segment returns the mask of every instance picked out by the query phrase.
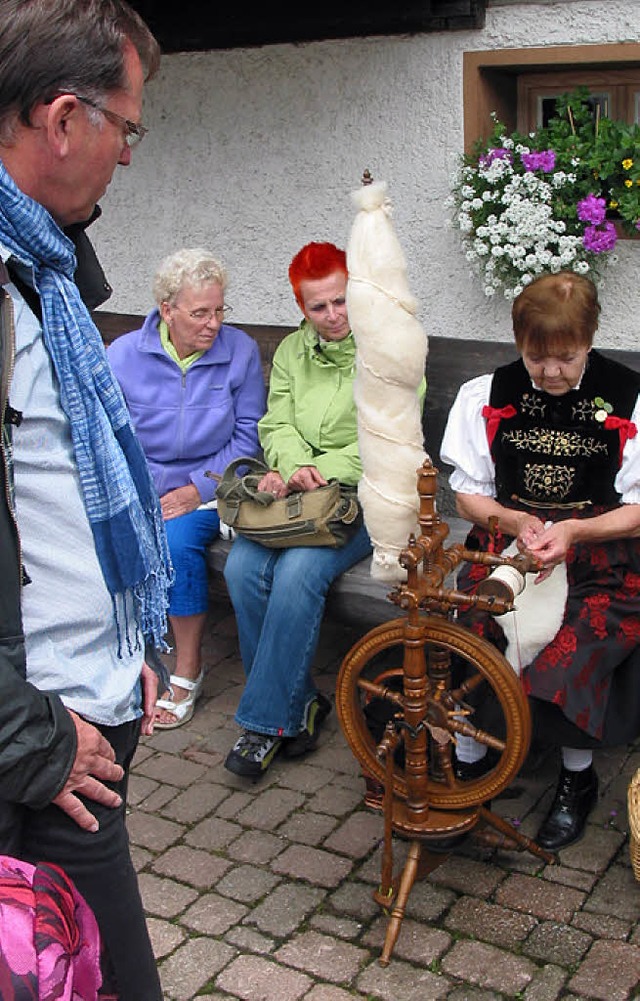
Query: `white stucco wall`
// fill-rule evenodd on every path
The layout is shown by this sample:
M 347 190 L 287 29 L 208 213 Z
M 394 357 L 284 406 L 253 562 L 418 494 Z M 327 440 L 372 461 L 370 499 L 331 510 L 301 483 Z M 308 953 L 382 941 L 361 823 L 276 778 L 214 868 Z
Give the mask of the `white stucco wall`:
M 484 30 L 347 40 L 164 56 L 159 76 L 147 86 L 144 119 L 151 130 L 128 169 L 119 169 L 103 202 L 104 217 L 92 228 L 92 237 L 115 292 L 105 308 L 137 313 L 152 308 L 151 278 L 161 257 L 183 245 L 208 245 L 226 262 L 230 273 L 229 297 L 235 321 L 297 324 L 299 315 L 285 276 L 290 258 L 306 241 L 328 239 L 345 246 L 354 214 L 350 193 L 359 186 L 364 168 L 388 184 L 398 235 L 407 257 L 411 288 L 421 303 L 421 318 L 429 334 L 510 340 L 509 305 L 503 300 L 487 300 L 469 270 L 444 208 L 454 156 L 463 149 L 462 55 L 465 50 L 640 40 L 638 0 L 503 1 L 489 7 Z M 640 242 L 620 242 L 619 260 L 602 289 L 603 315 L 597 343 L 612 347 L 637 348 L 640 322 Z

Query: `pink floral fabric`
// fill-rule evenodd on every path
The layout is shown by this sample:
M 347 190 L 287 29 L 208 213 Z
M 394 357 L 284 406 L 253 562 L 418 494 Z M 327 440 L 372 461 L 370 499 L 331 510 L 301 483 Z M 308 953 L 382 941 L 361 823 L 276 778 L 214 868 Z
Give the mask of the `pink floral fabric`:
M 36 866 L 5 856 L 0 856 L 0 998 L 4 1001 L 96 1001 L 101 981 L 100 966 L 100 939 L 96 920 L 91 910 L 65 873 L 58 866 L 42 863 Z

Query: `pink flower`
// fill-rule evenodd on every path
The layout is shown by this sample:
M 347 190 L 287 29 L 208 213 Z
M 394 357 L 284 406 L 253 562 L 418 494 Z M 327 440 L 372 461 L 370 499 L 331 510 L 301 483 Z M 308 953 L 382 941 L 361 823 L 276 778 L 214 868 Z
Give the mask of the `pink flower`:
M 512 154 L 507 149 L 501 148 L 491 148 L 484 154 L 479 157 L 479 165 L 482 167 L 488 167 L 496 160 L 506 160 L 512 163 Z
M 612 250 L 617 241 L 617 236 L 614 224 L 608 221 L 604 223 L 602 228 L 598 228 L 594 225 L 586 227 L 583 238 L 583 244 L 586 249 L 595 253 L 600 253 Z
M 587 197 L 577 203 L 577 210 L 578 218 L 582 221 L 598 225 L 604 222 L 606 214 L 606 204 L 604 198 L 595 196 L 592 192 Z
M 526 171 L 540 170 L 547 173 L 552 172 L 555 167 L 556 156 L 555 151 L 551 150 L 529 153 L 522 153 L 521 159 Z

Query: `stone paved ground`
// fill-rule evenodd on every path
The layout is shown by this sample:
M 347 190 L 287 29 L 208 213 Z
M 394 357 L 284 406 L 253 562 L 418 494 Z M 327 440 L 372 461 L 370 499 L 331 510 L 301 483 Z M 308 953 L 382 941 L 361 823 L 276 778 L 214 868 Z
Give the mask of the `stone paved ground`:
M 206 998 L 251 1001 L 345 1001 L 355 998 L 388 1001 L 486 1001 L 490 999 L 623 1001 L 640 997 L 640 884 L 635 881 L 629 857 L 626 792 L 629 779 L 640 763 L 640 745 L 596 756 L 602 792 L 583 841 L 561 853 L 559 865 L 546 865 L 528 853 L 493 850 L 468 842 L 413 888 L 391 963 L 384 969 L 378 961 L 388 919 L 372 898 L 380 877 L 383 817 L 363 805 L 364 783 L 358 766 L 332 712 L 315 753 L 296 761 L 277 760 L 259 784 L 229 774 L 221 764 L 238 731 L 233 719 L 243 680 L 234 619 L 228 604 L 216 600 L 206 636 L 206 689 L 191 723 L 142 741 L 134 764 L 130 789 L 129 831 L 166 1001 Z M 557 764 L 552 759 L 518 777 L 494 807 L 532 835 L 553 790 Z M 316 664 L 319 687 L 333 697 L 340 660 L 359 635 L 336 624 L 325 624 Z M 395 866 L 401 866 L 407 843 L 394 838 Z

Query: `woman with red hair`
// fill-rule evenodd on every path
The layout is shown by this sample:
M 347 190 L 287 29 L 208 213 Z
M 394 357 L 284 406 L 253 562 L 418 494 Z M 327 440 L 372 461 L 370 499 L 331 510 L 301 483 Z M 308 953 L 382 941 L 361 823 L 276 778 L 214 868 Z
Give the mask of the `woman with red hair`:
M 371 552 L 371 542 L 362 523 L 341 548 L 321 547 L 268 548 L 240 536 L 235 540 L 225 566 L 225 577 L 236 615 L 246 683 L 235 718 L 244 730 L 225 760 L 225 768 L 239 775 L 260 778 L 278 753 L 294 758 L 314 749 L 321 724 L 330 711 L 330 701 L 314 687 L 311 674 L 327 592 L 333 580 Z M 312 242 L 303 247 L 290 262 L 289 279 L 304 318 L 299 328 L 283 339 L 274 356 L 266 415 L 258 423 L 259 438 L 270 469 L 258 486 L 280 498 L 293 491 L 311 491 L 333 479 L 355 488 L 363 472 L 358 451 L 356 410 L 353 398 L 355 347 L 346 309 L 347 264 L 345 252 L 332 244 Z

